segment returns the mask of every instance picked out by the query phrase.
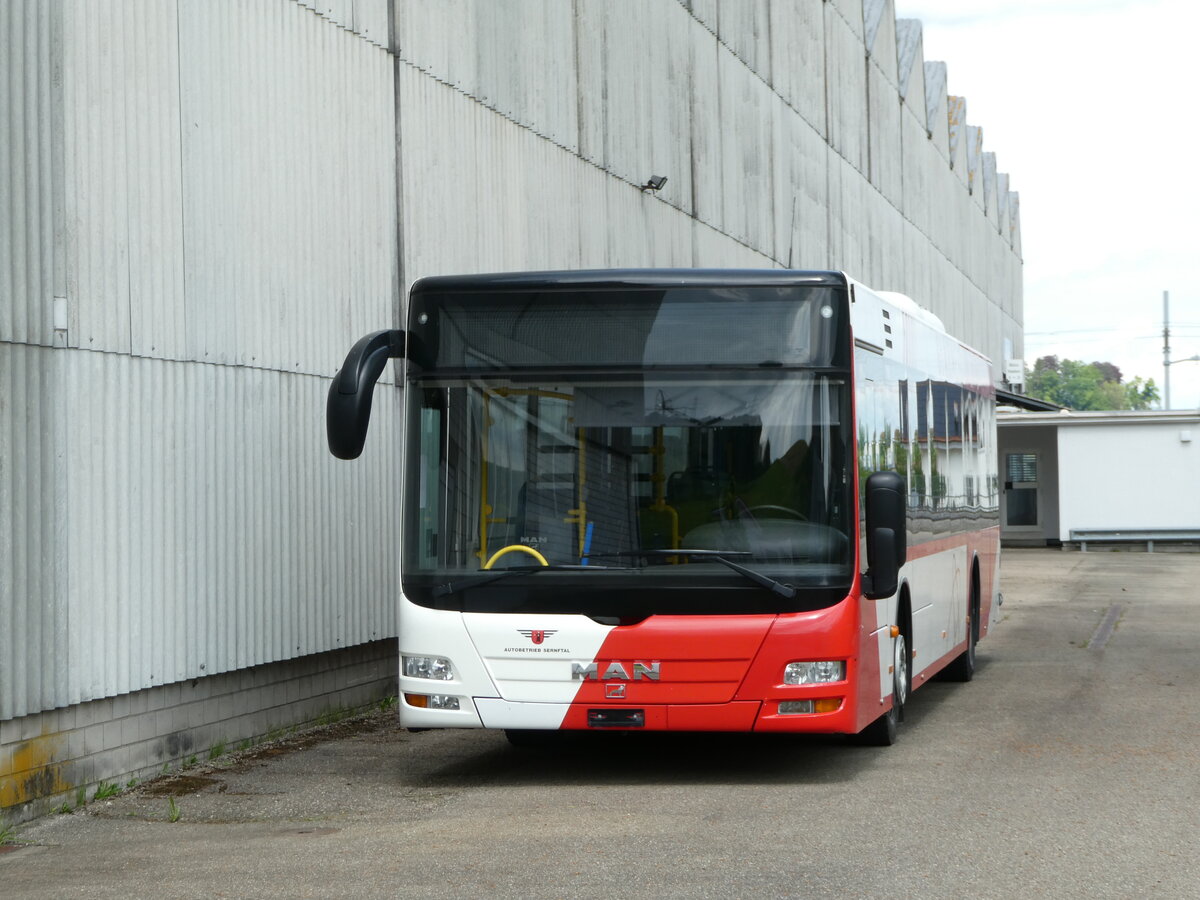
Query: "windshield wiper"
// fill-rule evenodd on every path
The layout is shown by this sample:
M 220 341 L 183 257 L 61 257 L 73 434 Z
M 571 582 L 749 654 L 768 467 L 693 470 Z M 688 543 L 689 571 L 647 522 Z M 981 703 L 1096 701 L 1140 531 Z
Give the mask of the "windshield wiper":
M 749 551 L 692 549 L 650 549 L 610 554 L 592 554 L 598 556 L 668 557 L 679 556 L 708 560 L 722 564 L 755 583 L 786 599 L 793 599 L 797 593 L 794 587 L 732 561 L 728 556 L 753 556 Z
M 547 566 L 532 564 L 525 566 L 517 566 L 488 572 L 456 582 L 448 582 L 433 589 L 432 593 L 433 597 L 443 597 L 466 589 L 485 585 L 515 575 L 531 575 L 543 571 L 577 571 L 600 570 L 625 567 L 614 567 L 572 564 L 552 564 Z

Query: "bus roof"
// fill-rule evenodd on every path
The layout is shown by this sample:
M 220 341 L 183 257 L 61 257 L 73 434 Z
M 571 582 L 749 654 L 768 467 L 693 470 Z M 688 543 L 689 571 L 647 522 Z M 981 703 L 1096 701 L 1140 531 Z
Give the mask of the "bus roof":
M 413 284 L 411 293 L 451 291 L 516 291 L 590 288 L 599 289 L 688 287 L 786 286 L 793 285 L 844 287 L 848 284 L 844 273 L 829 271 L 802 271 L 778 269 L 636 269 L 613 269 L 515 272 L 423 277 Z

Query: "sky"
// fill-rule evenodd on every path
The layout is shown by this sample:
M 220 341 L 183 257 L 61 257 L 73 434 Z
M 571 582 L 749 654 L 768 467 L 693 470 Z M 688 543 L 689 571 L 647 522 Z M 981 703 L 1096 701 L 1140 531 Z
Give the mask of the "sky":
M 1152 379 L 1163 390 L 1163 291 L 1169 291 L 1171 360 L 1200 355 L 1200 24 L 1200 3 L 1184 0 L 895 0 L 896 17 L 922 20 L 924 60 L 947 63 L 949 93 L 967 98 L 967 123 L 983 127 L 983 150 L 997 153 L 997 171 L 1010 174 L 1010 189 L 1019 193 L 1024 277 L 1025 358 L 1028 366 L 1039 356 L 1115 362 L 1128 382 L 1135 376 Z M 1200 408 L 1200 360 L 1170 366 L 1171 409 Z

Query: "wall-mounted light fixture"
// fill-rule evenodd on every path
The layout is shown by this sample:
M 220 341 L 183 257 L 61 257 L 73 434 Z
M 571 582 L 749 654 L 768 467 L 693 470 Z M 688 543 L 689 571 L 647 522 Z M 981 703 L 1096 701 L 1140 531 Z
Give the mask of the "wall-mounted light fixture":
M 668 179 L 667 176 L 659 176 L 655 175 L 650 177 L 646 183 L 639 188 L 644 192 L 649 191 L 657 192 L 662 189 Z

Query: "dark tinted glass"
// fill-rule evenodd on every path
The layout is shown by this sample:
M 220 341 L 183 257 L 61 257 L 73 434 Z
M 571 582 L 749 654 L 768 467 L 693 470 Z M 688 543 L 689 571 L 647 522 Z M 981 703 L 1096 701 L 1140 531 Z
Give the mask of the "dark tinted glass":
M 560 368 L 641 368 L 667 366 L 791 366 L 824 367 L 849 365 L 843 292 L 833 287 L 792 286 L 780 287 L 695 288 L 580 291 L 447 293 L 415 296 L 410 316 L 413 361 L 428 370 Z

